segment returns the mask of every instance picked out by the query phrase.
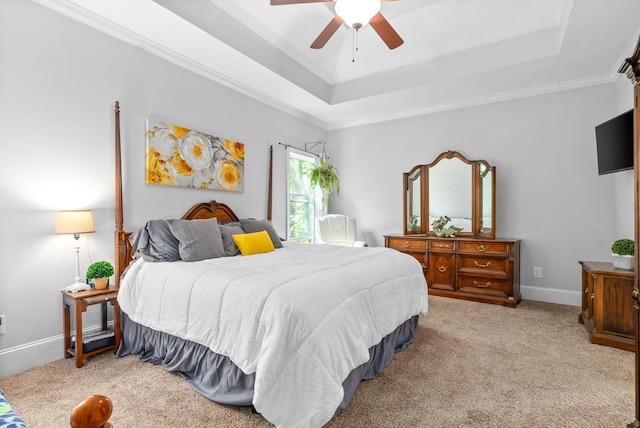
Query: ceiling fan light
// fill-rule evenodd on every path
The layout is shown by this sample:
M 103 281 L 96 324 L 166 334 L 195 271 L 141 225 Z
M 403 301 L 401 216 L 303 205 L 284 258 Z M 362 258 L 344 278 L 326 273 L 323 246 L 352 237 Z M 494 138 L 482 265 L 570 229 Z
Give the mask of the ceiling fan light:
M 380 0 L 336 0 L 335 9 L 338 16 L 343 19 L 345 23 L 353 28 L 356 23 L 363 27 L 380 11 L 381 4 Z

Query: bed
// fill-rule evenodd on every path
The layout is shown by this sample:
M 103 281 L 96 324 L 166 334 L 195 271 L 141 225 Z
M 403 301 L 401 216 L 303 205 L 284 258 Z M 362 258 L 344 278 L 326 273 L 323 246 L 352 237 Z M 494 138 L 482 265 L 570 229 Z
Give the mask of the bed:
M 240 219 L 228 205 L 214 201 L 195 204 L 180 219 L 151 220 L 133 235 L 123 229 L 119 128 L 119 108 L 116 104 L 116 280 L 119 284 L 118 300 L 122 311 L 122 340 L 117 356 L 138 355 L 144 361 L 162 365 L 165 369 L 180 373 L 193 388 L 213 401 L 232 405 L 251 406 L 277 427 L 320 427 L 337 415 L 347 406 L 361 380 L 375 378 L 391 361 L 394 354 L 412 344 L 419 316 L 428 312 L 427 289 L 421 265 L 412 257 L 384 247 L 351 248 L 327 245 L 307 245 L 282 242 L 268 220 Z M 174 254 L 177 240 L 179 258 Z

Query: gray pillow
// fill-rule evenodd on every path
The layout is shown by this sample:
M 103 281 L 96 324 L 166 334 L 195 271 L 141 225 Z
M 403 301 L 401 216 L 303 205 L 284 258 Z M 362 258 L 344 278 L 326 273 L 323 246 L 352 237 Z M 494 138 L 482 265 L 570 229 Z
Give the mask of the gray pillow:
M 181 258 L 185 261 L 190 262 L 220 257 L 224 257 L 224 248 L 219 227 L 216 219 L 174 220 L 168 220 L 169 227 L 174 236 L 179 240 L 179 251 Z
M 181 259 L 179 251 L 179 242 L 172 233 L 166 220 L 150 220 L 138 231 L 130 237 L 133 247 L 134 258 L 141 254 L 145 261 L 154 262 L 170 262 L 177 261 Z
M 244 219 L 240 219 L 241 225 L 244 232 L 249 233 L 258 232 L 266 230 L 270 237 L 275 248 L 283 248 L 282 242 L 281 242 L 279 237 L 272 224 L 271 221 L 267 220 Z
M 240 223 L 234 224 L 219 224 L 219 228 L 222 236 L 225 256 L 235 256 L 240 254 L 239 248 L 237 246 L 232 236 L 235 234 L 243 234 L 244 231 L 240 225 Z

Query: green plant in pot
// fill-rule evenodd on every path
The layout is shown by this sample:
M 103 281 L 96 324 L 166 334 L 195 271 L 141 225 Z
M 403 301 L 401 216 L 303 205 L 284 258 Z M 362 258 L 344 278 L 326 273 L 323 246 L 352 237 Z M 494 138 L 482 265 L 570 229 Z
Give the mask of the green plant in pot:
M 111 263 L 104 261 L 99 261 L 92 264 L 88 267 L 86 275 L 87 279 L 93 279 L 95 289 L 102 289 L 107 288 L 108 284 L 108 278 L 114 274 L 114 269 Z
M 635 244 L 633 240 L 629 239 L 619 239 L 614 242 L 611 248 L 613 262 L 614 268 L 621 269 L 630 270 L 634 270 L 635 250 Z
M 332 165 L 327 162 L 324 156 L 320 156 L 317 164 L 310 172 L 310 185 L 314 187 L 318 186 L 321 190 L 323 194 L 323 203 L 325 214 L 327 211 L 329 198 L 331 193 L 335 190 L 338 195 L 340 191 L 340 182 L 337 169 Z

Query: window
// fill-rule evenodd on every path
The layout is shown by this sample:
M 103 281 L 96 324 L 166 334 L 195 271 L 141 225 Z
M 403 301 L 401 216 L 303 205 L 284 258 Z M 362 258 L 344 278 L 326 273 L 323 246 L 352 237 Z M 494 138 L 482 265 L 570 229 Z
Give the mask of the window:
M 321 194 L 317 188 L 312 189 L 309 182 L 309 171 L 314 168 L 316 160 L 315 155 L 288 148 L 288 200 L 288 240 L 295 242 L 306 243 L 311 243 L 315 242 L 315 231 L 316 217 L 322 214 L 322 199 Z

